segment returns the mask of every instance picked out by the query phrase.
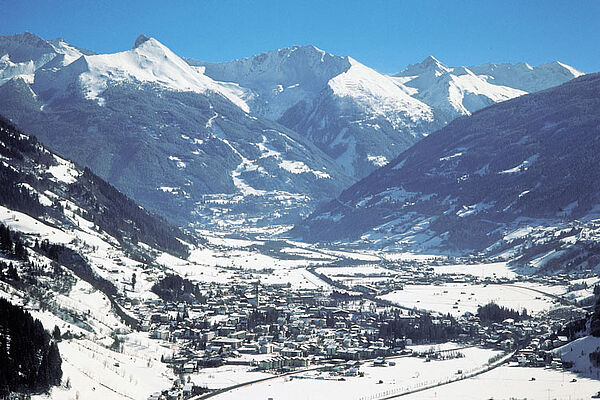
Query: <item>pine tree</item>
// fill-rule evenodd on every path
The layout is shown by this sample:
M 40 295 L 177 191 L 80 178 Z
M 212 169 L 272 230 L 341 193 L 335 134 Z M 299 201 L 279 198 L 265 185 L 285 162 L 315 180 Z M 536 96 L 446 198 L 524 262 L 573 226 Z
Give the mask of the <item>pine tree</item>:
M 52 336 L 55 342 L 59 342 L 62 339 L 61 332 L 58 326 L 55 325 L 55 327 L 53 331 Z
M 11 262 L 8 267 L 7 277 L 10 279 L 14 281 L 18 281 L 20 279 L 17 270 Z
M 15 241 L 14 250 L 14 254 L 16 258 L 20 260 L 27 261 L 28 257 L 28 256 L 22 241 L 18 238 Z
M 600 297 L 596 302 L 594 309 L 594 311 L 590 321 L 590 333 L 591 335 L 596 337 L 600 337 Z
M 47 355 L 48 364 L 49 384 L 52 385 L 60 385 L 62 377 L 62 371 L 61 367 L 62 365 L 62 361 L 57 344 L 53 342 L 50 345 Z

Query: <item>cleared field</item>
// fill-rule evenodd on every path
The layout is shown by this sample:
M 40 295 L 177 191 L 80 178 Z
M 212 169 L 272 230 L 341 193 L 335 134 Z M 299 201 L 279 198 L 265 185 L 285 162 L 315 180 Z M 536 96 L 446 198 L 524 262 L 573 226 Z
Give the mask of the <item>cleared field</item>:
M 459 399 L 468 400 L 491 399 L 588 399 L 600 390 L 600 383 L 596 380 L 580 377 L 573 373 L 539 368 L 524 368 L 510 365 L 500 367 L 488 372 L 472 378 L 416 393 L 405 398 L 408 399 Z M 576 378 L 576 382 L 571 381 Z
M 530 314 L 554 307 L 554 300 L 530 290 L 507 285 L 481 285 L 459 284 L 447 284 L 443 285 L 406 285 L 403 290 L 395 291 L 381 297 L 406 307 L 435 311 L 445 314 L 449 313 L 458 317 L 466 312 L 476 313 L 478 307 L 491 302 L 518 310 L 526 309 Z M 540 290 L 549 289 L 544 287 L 530 286 Z
M 394 359 L 396 366 L 379 367 L 373 366 L 373 362 L 366 362 L 359 370 L 364 373 L 364 377 L 352 376 L 344 377 L 331 375 L 325 372 L 312 371 L 259 383 L 222 394 L 213 398 L 218 400 L 251 399 L 278 399 L 295 400 L 318 399 L 355 399 L 368 398 L 373 395 L 380 393 L 409 390 L 423 385 L 444 381 L 455 376 L 459 370 L 466 373 L 471 370 L 480 368 L 493 356 L 500 353 L 492 350 L 476 348 L 468 348 L 461 351 L 466 357 L 448 360 L 427 362 L 423 359 L 410 357 Z

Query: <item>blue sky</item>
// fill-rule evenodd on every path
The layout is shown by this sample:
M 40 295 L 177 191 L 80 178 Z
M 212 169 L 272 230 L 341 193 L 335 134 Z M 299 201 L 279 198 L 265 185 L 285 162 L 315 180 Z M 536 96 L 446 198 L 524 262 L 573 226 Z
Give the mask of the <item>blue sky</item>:
M 206 0 L 194 1 L 163 0 L 79 1 L 67 0 L 0 0 L 1 35 L 30 31 L 47 39 L 62 37 L 70 43 L 99 52 L 114 52 L 129 49 L 140 32 L 154 37 L 182 56 L 209 61 L 225 61 L 296 44 L 312 44 L 334 54 L 350 56 L 382 72 L 390 73 L 401 70 L 408 64 L 418 62 L 431 54 L 448 65 L 467 65 L 488 62 L 528 62 L 533 65 L 556 60 L 562 61 L 586 72 L 600 71 L 600 29 L 600 1 L 535 1 L 531 0 L 509 1 L 401 1 L 353 0 L 289 1 Z

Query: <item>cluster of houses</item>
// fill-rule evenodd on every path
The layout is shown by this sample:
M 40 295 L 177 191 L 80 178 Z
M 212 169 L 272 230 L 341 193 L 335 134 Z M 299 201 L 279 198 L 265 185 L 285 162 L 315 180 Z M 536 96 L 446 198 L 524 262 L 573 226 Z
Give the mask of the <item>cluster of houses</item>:
M 327 294 L 320 291 L 299 291 L 281 290 L 277 287 L 262 287 L 258 302 L 255 287 L 250 283 L 243 294 L 242 285 L 238 284 L 228 289 L 221 286 L 222 291 L 238 294 L 218 296 L 203 303 L 171 303 L 160 300 L 148 300 L 133 309 L 144 319 L 140 327 L 154 339 L 178 343 L 179 352 L 162 360 L 173 366 L 176 372 L 190 373 L 207 366 L 216 366 L 226 363 L 246 363 L 264 370 L 279 370 L 303 368 L 326 359 L 360 360 L 392 355 L 403 349 L 406 341 L 399 341 L 394 349 L 386 345 L 378 336 L 378 324 L 376 316 L 370 308 L 344 308 L 339 300 L 332 300 Z
M 195 373 L 203 368 L 216 367 L 224 364 L 245 365 L 258 370 L 280 373 L 309 368 L 327 368 L 342 375 L 359 375 L 360 363 L 367 359 L 385 366 L 387 357 L 406 353 L 405 346 L 413 344 L 409 338 L 398 339 L 391 344 L 379 338 L 379 329 L 384 322 L 377 313 L 382 304 L 375 304 L 364 292 L 371 290 L 379 295 L 383 290 L 384 283 L 374 284 L 349 296 L 333 296 L 330 290 L 293 290 L 284 285 L 260 285 L 250 279 L 221 284 L 198 283 L 205 296 L 201 302 L 188 296 L 187 301 L 167 302 L 159 299 L 147 300 L 129 309 L 141 322 L 141 329 L 155 339 L 177 344 L 175 353 L 161 359 L 182 376 Z M 568 319 L 528 320 L 518 322 L 508 319 L 501 323 L 482 325 L 477 316 L 469 313 L 457 319 L 464 333 L 458 338 L 462 342 L 510 351 L 519 349 L 513 360 L 524 366 L 568 366 L 558 362 L 551 350 L 565 343 L 567 339 L 556 334 Z M 160 399 L 187 399 L 193 388 L 182 386 L 172 389 L 172 395 L 158 394 Z M 434 283 L 441 277 L 419 271 L 417 276 L 406 273 L 424 284 Z M 419 314 L 404 310 L 402 316 L 409 322 L 417 322 Z M 407 281 L 396 277 L 392 282 L 398 286 Z M 441 317 L 434 317 L 439 324 L 448 323 Z M 530 278 L 562 280 L 559 276 L 551 278 Z M 449 279 L 472 279 L 463 276 Z

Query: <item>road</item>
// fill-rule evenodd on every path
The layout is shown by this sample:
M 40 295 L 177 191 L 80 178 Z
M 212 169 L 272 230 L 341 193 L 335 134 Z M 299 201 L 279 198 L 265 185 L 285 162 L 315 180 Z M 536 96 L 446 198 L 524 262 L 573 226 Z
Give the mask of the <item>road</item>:
M 523 289 L 529 290 L 553 299 L 559 301 L 561 304 L 566 305 L 573 306 L 580 309 L 585 310 L 585 309 L 581 307 L 574 301 L 566 299 L 560 296 L 555 295 L 541 290 L 529 287 L 516 284 L 506 284 L 506 286 L 510 286 L 518 288 Z
M 429 315 L 430 311 L 407 307 L 394 303 L 388 300 L 382 299 L 367 293 L 361 292 L 362 297 L 384 307 L 391 307 L 405 310 L 413 312 L 417 314 L 425 315 Z M 330 278 L 324 274 L 322 274 L 315 272 L 316 267 L 309 267 L 305 269 L 317 278 L 336 288 L 337 289 L 345 291 L 356 292 L 356 291 L 349 288 L 345 285 Z
M 241 383 L 217 390 L 213 392 L 195 396 L 187 400 L 202 400 L 212 398 L 224 393 L 234 390 L 277 379 L 288 376 L 316 370 L 323 367 L 323 365 L 310 366 L 312 367 L 297 370 L 288 373 L 276 375 L 255 380 Z M 467 374 L 445 381 L 431 385 L 420 387 L 406 392 L 390 395 L 386 397 L 377 397 L 376 393 L 373 398 L 384 399 L 389 399 L 399 397 L 404 395 L 431 388 L 440 386 L 460 380 L 472 377 L 488 371 L 506 362 L 514 353 L 511 353 L 502 359 L 486 368 Z M 463 346 L 457 348 L 442 350 L 441 352 L 457 351 L 475 346 Z M 411 357 L 410 353 L 405 355 L 400 355 L 385 358 L 389 360 L 410 357 Z M 367 360 L 360 360 L 363 361 L 371 361 L 374 359 L 369 359 Z

